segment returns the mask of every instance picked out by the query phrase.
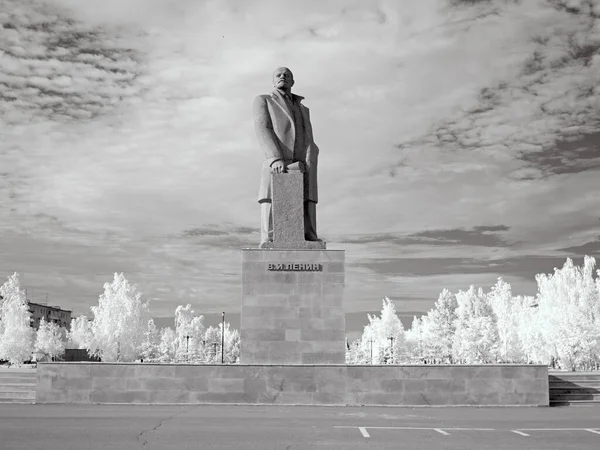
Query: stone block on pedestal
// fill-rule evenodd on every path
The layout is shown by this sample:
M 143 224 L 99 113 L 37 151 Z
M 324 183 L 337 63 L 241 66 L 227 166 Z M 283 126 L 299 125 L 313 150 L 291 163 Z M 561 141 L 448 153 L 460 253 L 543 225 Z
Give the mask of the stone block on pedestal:
M 245 364 L 345 364 L 345 315 L 343 303 L 344 268 L 345 251 L 341 250 L 270 250 L 246 249 L 242 252 L 242 290 L 240 363 Z
M 272 175 L 272 204 L 273 226 L 273 242 L 265 243 L 263 248 L 284 249 L 326 249 L 326 243 L 322 241 L 305 241 L 304 208 L 304 180 L 305 174 L 298 171 L 290 171 L 292 172 Z

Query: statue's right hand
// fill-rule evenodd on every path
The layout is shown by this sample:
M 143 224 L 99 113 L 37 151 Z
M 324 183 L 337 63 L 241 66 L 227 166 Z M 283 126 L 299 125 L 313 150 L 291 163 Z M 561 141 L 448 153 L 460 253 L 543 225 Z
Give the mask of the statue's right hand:
M 286 169 L 284 161 L 280 160 L 276 160 L 278 161 L 273 162 L 271 166 L 271 172 L 274 173 L 284 173 Z

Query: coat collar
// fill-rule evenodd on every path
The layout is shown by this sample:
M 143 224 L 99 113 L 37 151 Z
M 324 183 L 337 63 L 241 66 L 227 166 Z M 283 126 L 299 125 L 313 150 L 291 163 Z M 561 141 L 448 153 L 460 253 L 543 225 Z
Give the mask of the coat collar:
M 283 101 L 283 92 L 278 89 L 274 89 L 272 92 L 272 97 L 278 97 L 282 99 Z M 297 95 L 293 93 L 291 93 L 292 98 L 296 101 L 299 102 L 301 102 L 305 97 Z

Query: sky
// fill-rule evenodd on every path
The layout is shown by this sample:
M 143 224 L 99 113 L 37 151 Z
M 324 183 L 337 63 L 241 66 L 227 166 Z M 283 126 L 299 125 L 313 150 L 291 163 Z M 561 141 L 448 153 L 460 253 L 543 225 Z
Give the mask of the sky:
M 276 67 L 288 66 L 295 75 L 294 90 L 310 109 L 315 142 L 320 146 L 318 230 L 328 249 L 346 250 L 345 306 L 350 330 L 366 324 L 366 312 L 379 311 L 385 295 L 393 300 L 399 314 L 408 318 L 429 310 L 443 289 L 456 292 L 474 285 L 488 291 L 500 276 L 511 284 L 515 295 L 536 295 L 535 275 L 561 267 L 568 256 L 581 266 L 584 255 L 600 255 L 600 0 L 327 0 L 102 0 L 0 0 L 0 281 L 17 271 L 30 299 L 71 309 L 74 315 L 87 314 L 115 272 L 121 272 L 144 293 L 154 317 L 172 317 L 177 305 L 190 303 L 198 314 L 240 314 L 241 249 L 258 246 L 260 209 L 256 199 L 263 157 L 253 130 L 252 103 L 255 96 L 272 91 L 271 74 Z

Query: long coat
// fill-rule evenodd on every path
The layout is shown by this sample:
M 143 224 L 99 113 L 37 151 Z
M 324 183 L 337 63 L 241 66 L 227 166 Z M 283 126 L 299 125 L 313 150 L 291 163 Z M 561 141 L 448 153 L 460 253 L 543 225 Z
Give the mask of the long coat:
M 271 199 L 271 164 L 278 159 L 289 161 L 302 161 L 305 165 L 307 172 L 304 176 L 304 199 L 318 202 L 317 170 L 319 149 L 314 142 L 312 129 L 308 108 L 300 103 L 303 118 L 304 130 L 296 130 L 292 114 L 289 110 L 283 96 L 275 89 L 271 94 L 260 95 L 255 98 L 253 106 L 255 129 L 261 147 L 265 156 L 262 168 L 258 199 L 259 203 Z M 296 133 L 305 133 L 305 139 L 306 147 L 295 153 L 294 148 Z M 302 101 L 303 97 L 292 94 L 296 102 Z

